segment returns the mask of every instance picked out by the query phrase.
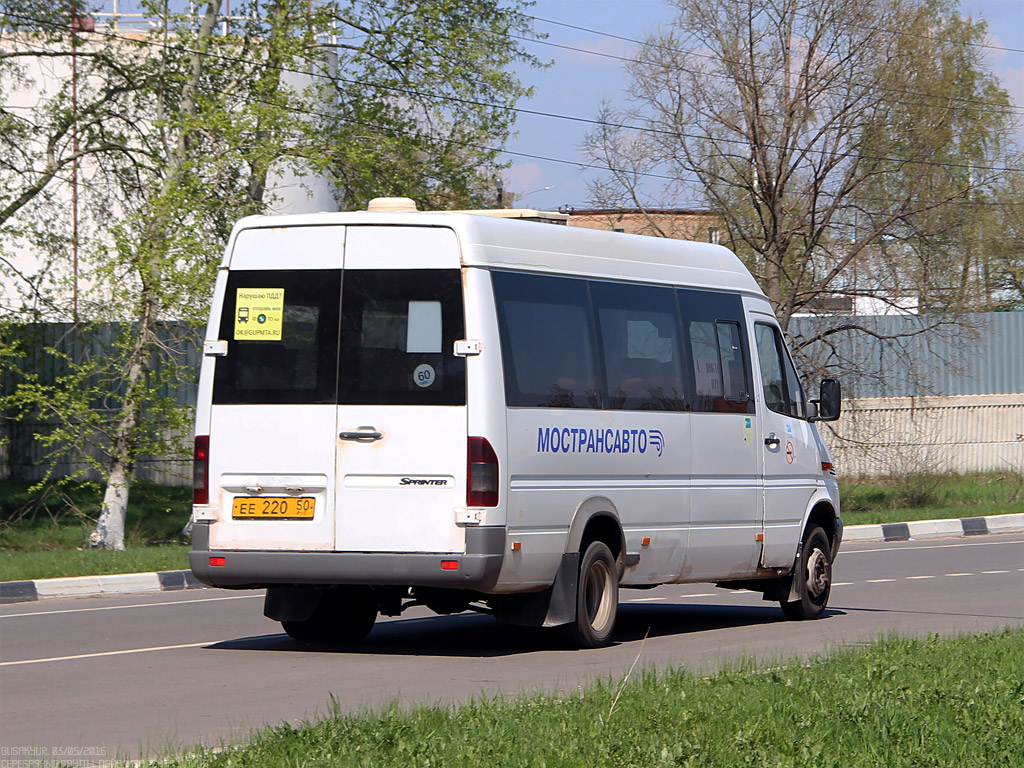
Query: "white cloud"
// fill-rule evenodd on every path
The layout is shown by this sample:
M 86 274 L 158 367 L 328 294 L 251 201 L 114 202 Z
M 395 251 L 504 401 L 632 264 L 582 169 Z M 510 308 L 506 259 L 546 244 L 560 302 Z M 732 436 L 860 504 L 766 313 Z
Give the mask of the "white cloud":
M 1014 104 L 1017 108 L 1024 107 L 1024 66 L 1015 68 L 1007 67 L 998 72 L 1003 85 L 1009 93 Z
M 537 163 L 527 162 L 529 163 L 514 163 L 503 174 L 507 191 L 520 194 L 552 184 L 544 180 L 544 173 Z

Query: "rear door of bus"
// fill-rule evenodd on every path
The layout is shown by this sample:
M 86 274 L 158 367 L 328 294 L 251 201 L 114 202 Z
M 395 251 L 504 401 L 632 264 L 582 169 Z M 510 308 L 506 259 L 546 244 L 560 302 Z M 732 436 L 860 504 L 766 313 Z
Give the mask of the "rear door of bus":
M 454 231 L 444 228 L 365 226 L 348 227 L 345 272 L 343 280 L 337 418 L 337 508 L 335 543 L 336 550 L 374 552 L 464 552 L 464 532 L 455 524 L 457 507 L 466 505 L 467 446 L 466 359 L 454 355 L 454 341 L 464 338 L 463 288 L 458 244 Z
M 209 464 L 212 503 L 216 497 L 220 518 L 211 528 L 211 546 L 218 549 L 281 550 L 331 550 L 334 546 L 335 461 L 336 439 L 335 425 L 338 364 L 339 312 L 345 232 L 342 226 L 258 228 L 242 230 L 236 238 L 224 283 L 218 338 L 225 354 L 216 357 L 210 427 Z

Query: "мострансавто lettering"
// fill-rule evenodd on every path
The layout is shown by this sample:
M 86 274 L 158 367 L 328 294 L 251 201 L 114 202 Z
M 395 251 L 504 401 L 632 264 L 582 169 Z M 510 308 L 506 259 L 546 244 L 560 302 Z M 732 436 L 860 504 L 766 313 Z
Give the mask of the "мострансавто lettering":
M 538 436 L 537 451 L 547 453 L 613 453 L 617 454 L 636 453 L 645 454 L 649 449 L 657 452 L 658 456 L 662 455 L 664 448 L 664 436 L 660 430 L 635 429 L 616 429 L 552 428 L 538 427 Z

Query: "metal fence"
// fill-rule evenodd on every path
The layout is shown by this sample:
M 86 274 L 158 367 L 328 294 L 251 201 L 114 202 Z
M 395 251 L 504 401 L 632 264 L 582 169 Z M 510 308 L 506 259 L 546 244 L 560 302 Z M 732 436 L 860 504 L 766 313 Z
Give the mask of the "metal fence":
M 872 398 L 853 401 L 840 420 L 823 432 L 840 472 L 845 475 L 900 475 L 1000 471 L 1024 473 L 1024 395 L 1006 395 L 960 396 L 941 398 Z
M 1024 471 L 1024 311 L 967 316 L 957 325 L 938 323 L 928 316 L 795 318 L 790 333 L 798 341 L 851 321 L 867 327 L 870 333 L 838 334 L 808 351 L 829 365 L 844 364 L 845 415 L 824 432 L 845 474 L 890 474 L 911 471 Z M 36 371 L 47 383 L 56 381 L 69 370 L 61 358 L 46 351 L 53 348 L 74 361 L 105 352 L 127 328 L 117 323 L 94 326 L 88 334 L 69 324 L 40 324 L 7 331 L 24 342 L 26 353 L 0 380 L 0 394 L 13 392 L 20 371 Z M 48 457 L 36 437 L 52 427 L 42 420 L 17 421 L 0 412 L 0 478 L 39 479 L 45 475 Z M 195 408 L 201 331 L 181 324 L 167 324 L 158 330 L 166 340 L 187 340 L 173 359 L 163 352 L 151 361 L 157 373 L 172 365 L 180 374 L 177 381 L 162 388 L 162 396 L 173 397 L 181 408 Z M 191 481 L 188 455 L 165 458 L 148 457 L 139 462 L 137 476 L 163 484 L 186 485 Z M 60 477 L 85 468 L 74 455 L 57 456 L 55 474 Z M 109 401 L 94 403 L 95 408 L 110 407 Z M 97 472 L 88 470 L 85 476 L 99 480 Z M 116 384 L 109 395 L 117 399 Z M 103 455 L 96 446 L 93 455 Z M 929 324 L 936 326 L 921 334 Z
M 65 451 L 52 456 L 37 438 L 53 429 L 53 424 L 36 421 L 18 421 L 4 417 L 0 422 L 0 479 L 12 479 L 38 481 L 50 476 L 56 478 L 73 476 L 82 480 L 102 481 L 102 474 L 80 455 Z M 192 484 L 191 458 L 188 447 L 192 435 L 184 435 L 181 444 L 184 449 L 175 457 L 141 457 L 137 463 L 135 477 L 155 483 L 170 486 L 187 486 Z M 93 458 L 102 461 L 105 455 L 100 445 L 90 445 L 83 450 Z
M 6 358 L 0 368 L 0 395 L 11 395 L 29 373 L 46 385 L 58 384 L 71 373 L 73 363 L 99 359 L 114 354 L 121 340 L 132 333 L 131 326 L 119 323 L 96 324 L 84 327 L 68 323 L 40 323 L 2 327 L 4 343 L 16 345 L 20 353 Z M 39 414 L 16 420 L 12 412 L 0 412 L 0 477 L 36 481 L 44 478 L 51 469 L 54 477 L 78 476 L 91 480 L 102 480 L 100 473 L 79 455 L 68 452 L 51 455 L 38 438 L 51 432 L 54 424 Z M 158 343 L 150 364 L 155 374 L 170 379 L 157 391 L 160 398 L 172 398 L 180 408 L 194 409 L 196 401 L 198 371 L 201 358 L 201 330 L 181 323 L 164 323 L 156 327 Z M 185 449 L 173 457 L 142 457 L 137 465 L 135 476 L 161 484 L 186 485 L 191 483 L 190 457 Z M 115 375 L 104 371 L 90 381 L 102 392 L 89 404 L 97 412 L 111 411 L 123 393 L 123 382 Z M 101 461 L 105 455 L 102 444 L 97 442 L 84 446 L 83 453 Z M 184 447 L 190 435 L 186 436 L 179 442 Z
M 805 354 L 823 369 L 840 366 L 845 401 L 843 418 L 824 433 L 843 474 L 882 475 L 937 472 L 1007 471 L 1024 472 L 1024 311 L 966 315 L 954 324 L 930 315 L 907 316 L 795 318 L 790 329 L 794 340 L 809 339 L 845 324 L 861 326 L 865 331 L 837 334 L 807 347 Z
M 954 323 L 938 316 L 922 315 L 852 317 L 797 317 L 790 322 L 790 335 L 798 343 L 846 325 L 855 325 L 865 330 L 839 333 L 828 336 L 828 341 L 809 344 L 804 355 L 822 369 L 840 367 L 844 394 L 854 398 L 880 398 L 1024 393 L 1024 311 L 962 315 Z

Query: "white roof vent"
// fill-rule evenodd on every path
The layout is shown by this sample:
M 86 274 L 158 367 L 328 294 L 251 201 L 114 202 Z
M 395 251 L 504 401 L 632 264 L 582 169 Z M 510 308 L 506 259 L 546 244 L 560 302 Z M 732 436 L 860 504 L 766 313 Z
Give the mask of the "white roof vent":
M 418 210 L 415 201 L 410 198 L 404 197 L 379 197 L 373 199 L 368 203 L 367 210 L 369 212 L 385 213 L 402 212 L 414 212 Z

